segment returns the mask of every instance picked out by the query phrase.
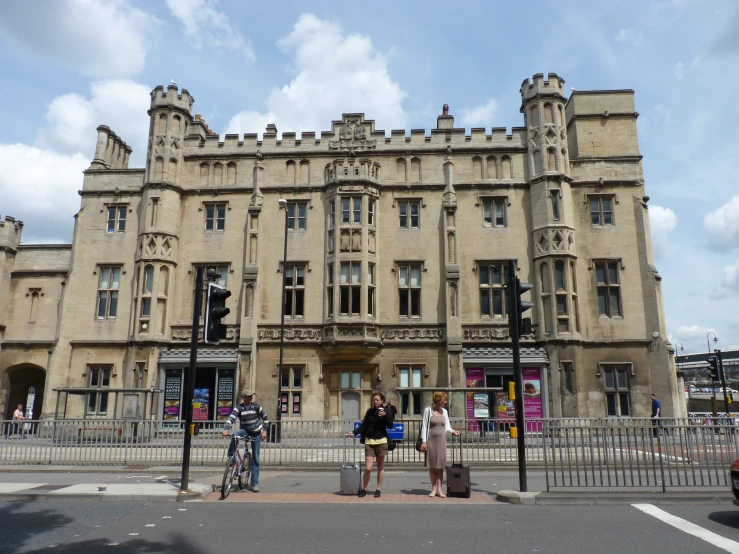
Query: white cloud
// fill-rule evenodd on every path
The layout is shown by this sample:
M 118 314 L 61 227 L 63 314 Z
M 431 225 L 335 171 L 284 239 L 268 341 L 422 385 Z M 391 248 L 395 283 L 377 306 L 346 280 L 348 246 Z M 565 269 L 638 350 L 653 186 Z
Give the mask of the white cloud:
M 673 73 L 676 77 L 679 80 L 683 80 L 685 73 L 685 69 L 686 65 L 682 61 L 678 61 L 673 68 Z
M 477 106 L 472 108 L 462 108 L 460 120 L 464 126 L 475 127 L 489 127 L 494 114 L 497 111 L 498 105 L 495 99 L 490 99 L 486 104 Z
M 0 36 L 34 54 L 72 68 L 87 76 L 95 78 L 126 77 L 139 73 L 144 68 L 146 53 L 147 34 L 159 25 L 160 21 L 149 13 L 132 7 L 127 0 L 56 0 L 52 2 L 0 2 Z
M 4 168 L 0 175 L 0 196 L 3 200 L 3 212 L 24 222 L 23 242 L 70 242 L 73 226 L 73 215 L 79 210 L 79 197 L 77 193 L 82 184 L 82 173 L 89 165 L 91 159 L 80 154 L 64 155 L 55 152 L 21 144 L 0 144 L 0 167 Z
M 722 280 L 720 284 L 711 292 L 709 296 L 714 299 L 720 299 L 737 294 L 739 291 L 739 260 L 734 263 L 734 264 L 724 267 Z
M 167 5 L 171 13 L 183 23 L 185 36 L 192 41 L 192 46 L 198 49 L 205 47 L 212 48 L 220 51 L 225 50 L 233 51 L 242 54 L 248 63 L 253 63 L 256 58 L 254 51 L 249 40 L 245 39 L 239 32 L 233 29 L 226 14 L 215 9 L 218 0 L 167 0 Z
M 711 349 L 720 347 L 718 343 L 713 340 L 716 336 L 721 342 L 721 336 L 715 328 L 694 324 L 692 325 L 685 325 L 679 326 L 675 332 L 668 335 L 673 346 L 678 342 L 680 341 L 687 353 L 706 352 L 707 347 L 710 340 Z M 714 335 L 707 336 L 709 333 L 714 333 Z
M 718 251 L 729 251 L 739 246 L 739 196 L 733 196 L 729 202 L 715 211 L 707 214 L 704 218 L 704 228 L 709 239 L 709 247 Z
M 312 14 L 301 14 L 289 35 L 277 43 L 283 50 L 295 52 L 292 64 L 295 75 L 289 84 L 272 90 L 266 103 L 267 112 L 243 111 L 233 117 L 227 126 L 226 133 L 263 132 L 266 123 L 275 123 L 279 131 L 316 131 L 330 130 L 330 122 L 340 117 L 342 113 L 364 112 L 368 118 L 374 119 L 378 129 L 404 128 L 408 118 L 401 104 L 406 94 L 389 75 L 385 56 L 373 49 L 370 38 L 357 34 L 345 34 L 338 24 L 320 19 Z
M 615 41 L 626 44 L 632 46 L 641 46 L 643 43 L 643 36 L 641 32 L 633 28 L 621 28 L 617 34 L 614 38 Z
M 676 227 L 678 223 L 678 219 L 675 213 L 669 208 L 665 208 L 657 205 L 653 205 L 648 208 L 653 250 L 655 259 L 659 259 L 665 257 L 669 252 L 669 235 Z
M 59 152 L 69 154 L 80 153 L 91 161 L 93 157 L 97 135 L 95 130 L 98 125 L 105 124 L 134 150 L 131 160 L 131 166 L 144 166 L 149 127 L 149 118 L 146 112 L 150 105 L 150 87 L 128 80 L 111 80 L 91 83 L 89 99 L 73 93 L 60 96 L 52 100 L 48 107 L 45 117 L 48 125 L 39 131 L 36 145 L 42 148 L 51 148 Z

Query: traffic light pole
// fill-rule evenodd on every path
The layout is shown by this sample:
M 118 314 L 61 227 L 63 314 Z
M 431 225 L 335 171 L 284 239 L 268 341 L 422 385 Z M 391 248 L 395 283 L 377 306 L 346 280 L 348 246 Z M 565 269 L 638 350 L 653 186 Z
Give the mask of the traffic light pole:
M 286 203 L 284 203 L 285 215 L 284 240 L 283 254 L 282 283 L 281 316 L 279 359 L 278 388 L 277 409 L 274 439 L 277 443 L 281 442 L 282 395 L 282 381 L 283 369 L 284 347 L 285 311 L 286 291 L 286 284 L 288 233 L 288 208 Z M 279 201 L 283 206 L 283 199 Z
M 203 267 L 199 267 L 197 270 L 194 292 L 194 300 L 193 315 L 191 335 L 191 346 L 189 368 L 184 380 L 184 391 L 183 406 L 186 412 L 185 421 L 185 429 L 183 447 L 183 456 L 181 482 L 181 491 L 187 491 L 189 484 L 189 472 L 192 434 L 191 429 L 193 418 L 192 410 L 193 392 L 195 378 L 199 329 L 199 323 L 201 311 L 203 284 Z
M 508 260 L 508 271 L 509 319 L 509 327 L 512 344 L 512 350 L 515 385 L 515 399 L 519 477 L 519 492 L 527 492 L 526 458 L 525 443 L 525 429 L 524 406 L 523 398 L 524 396 L 522 371 L 520 359 L 520 353 L 519 304 L 518 283 L 515 271 L 515 260 Z
M 727 417 L 729 417 L 730 409 L 727 391 L 727 387 L 725 373 L 722 358 L 721 350 L 714 350 L 717 354 L 719 363 L 719 367 L 720 377 L 723 393 L 725 404 L 725 408 Z

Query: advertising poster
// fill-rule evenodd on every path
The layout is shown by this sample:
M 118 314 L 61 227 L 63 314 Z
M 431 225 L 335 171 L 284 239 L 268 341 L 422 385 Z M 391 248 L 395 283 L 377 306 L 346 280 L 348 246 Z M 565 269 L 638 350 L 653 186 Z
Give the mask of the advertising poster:
M 283 414 L 287 414 L 288 412 L 288 394 L 284 393 L 281 396 L 281 413 Z
M 501 423 L 515 423 L 515 402 L 509 399 L 508 393 L 501 392 L 496 395 L 496 419 Z
M 524 393 L 524 415 L 526 422 L 526 427 L 528 431 L 541 431 L 541 421 L 528 423 L 532 420 L 540 420 L 542 417 L 542 408 L 541 387 L 540 368 L 536 367 L 522 368 L 522 372 Z
M 484 368 L 466 368 L 466 388 L 484 388 Z M 475 398 L 476 394 L 473 392 L 466 392 L 466 414 L 468 422 L 468 430 L 475 431 L 479 430 L 479 425 L 475 420 Z
M 217 409 L 216 420 L 224 420 L 228 418 L 233 409 L 234 388 L 235 380 L 235 369 L 218 369 L 218 376 Z
M 207 421 L 208 419 L 209 400 L 210 394 L 210 389 L 204 388 L 194 388 L 193 407 L 193 421 Z
M 177 369 L 167 369 L 165 375 L 164 400 L 164 408 L 163 419 L 167 420 L 174 419 L 179 419 L 180 415 L 180 401 L 182 374 L 181 370 Z
M 295 415 L 299 415 L 300 413 L 300 402 L 301 398 L 299 393 L 295 393 L 293 396 L 293 414 Z
M 477 418 L 485 419 L 489 418 L 489 398 L 488 393 L 473 393 L 473 399 L 474 417 Z

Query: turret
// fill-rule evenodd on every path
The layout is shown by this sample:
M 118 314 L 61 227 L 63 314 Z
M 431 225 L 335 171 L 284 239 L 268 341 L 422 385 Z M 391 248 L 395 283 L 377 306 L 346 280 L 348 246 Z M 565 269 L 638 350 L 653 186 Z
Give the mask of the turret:
M 4 220 L 0 217 L 0 251 L 7 251 L 15 253 L 21 241 L 23 223 L 10 216 L 6 216 Z
M 18 247 L 21 241 L 23 223 L 14 219 L 13 217 L 6 216 L 4 220 L 0 217 L 0 340 L 2 340 L 4 331 L 6 324 L 10 306 L 10 276 Z

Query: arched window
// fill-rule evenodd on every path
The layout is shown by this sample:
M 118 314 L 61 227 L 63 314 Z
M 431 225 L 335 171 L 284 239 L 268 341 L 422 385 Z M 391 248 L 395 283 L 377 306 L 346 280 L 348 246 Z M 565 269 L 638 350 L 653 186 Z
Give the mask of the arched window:
M 543 107 L 544 109 L 544 124 L 550 124 L 554 123 L 554 112 L 553 107 L 551 103 L 545 103 Z
M 179 115 L 173 115 L 171 135 L 179 137 L 182 133 L 182 121 Z
M 482 158 L 478 156 L 474 156 L 472 161 L 473 163 L 473 179 L 477 179 L 481 180 L 483 178 L 482 169 Z
M 167 125 L 168 119 L 166 114 L 162 114 L 159 116 L 158 125 L 158 129 L 157 134 L 160 135 L 166 135 L 167 129 Z
M 499 179 L 498 173 L 497 162 L 497 158 L 494 156 L 490 156 L 487 158 L 486 177 L 488 179 Z
M 532 127 L 538 127 L 540 124 L 539 109 L 537 105 L 533 105 L 530 110 L 530 121 L 529 125 Z
M 420 158 L 415 157 L 411 159 L 411 179 L 410 177 L 411 182 L 421 182 L 421 162 Z
M 157 157 L 155 160 L 154 169 L 153 180 L 163 180 L 163 158 Z
M 220 162 L 213 165 L 213 186 L 223 186 L 223 166 Z
M 304 160 L 300 162 L 300 184 L 310 184 L 310 164 L 308 160 Z
M 552 148 L 547 148 L 547 171 L 557 171 L 556 154 L 556 149 Z
M 159 325 L 159 333 L 164 335 L 166 331 L 167 313 L 167 303 L 169 274 L 169 270 L 166 266 L 162 266 L 159 271 L 158 293 L 157 304 L 157 310 L 156 315 Z
M 402 158 L 398 158 L 396 161 L 396 175 L 397 181 L 403 182 L 407 181 L 407 167 L 406 160 Z
M 202 163 L 200 166 L 200 186 L 208 186 L 209 182 L 209 165 L 206 163 Z
M 141 318 L 149 318 L 151 315 L 151 298 L 153 289 L 154 273 L 154 269 L 153 265 L 147 265 L 144 269 L 144 283 L 141 306 Z
M 291 160 L 286 162 L 286 184 L 296 184 L 296 166 L 294 161 Z
M 552 333 L 552 304 L 550 282 L 550 275 L 548 263 L 542 263 L 540 271 L 541 296 L 542 300 L 542 306 L 544 329 L 545 333 Z
M 227 165 L 227 184 L 231 185 L 236 184 L 236 162 L 229 162 Z
M 567 156 L 566 150 L 563 148 L 561 151 L 561 155 L 562 171 L 566 173 L 568 171 Z
M 38 310 L 40 295 L 40 290 L 32 290 L 30 293 L 31 302 L 31 306 L 29 319 L 29 323 L 35 323 L 37 319 Z
M 561 105 L 558 106 L 559 118 L 559 125 L 564 127 L 565 125 L 565 120 L 564 113 L 563 109 Z
M 503 156 L 501 163 L 501 174 L 500 179 L 513 179 L 512 171 L 512 167 L 511 158 L 508 156 Z

